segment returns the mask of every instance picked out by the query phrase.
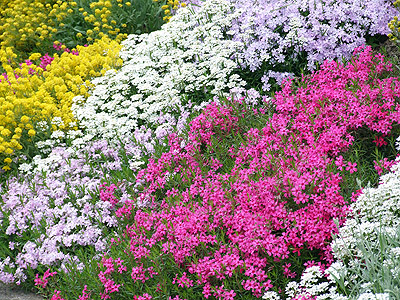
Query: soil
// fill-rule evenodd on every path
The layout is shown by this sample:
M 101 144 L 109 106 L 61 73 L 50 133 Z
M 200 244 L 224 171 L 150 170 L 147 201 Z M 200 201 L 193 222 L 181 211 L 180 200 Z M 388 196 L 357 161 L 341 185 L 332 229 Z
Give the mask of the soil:
M 0 283 L 0 300 L 43 300 L 43 298 L 31 292 L 27 292 L 17 288 L 17 287 L 5 285 L 5 284 Z

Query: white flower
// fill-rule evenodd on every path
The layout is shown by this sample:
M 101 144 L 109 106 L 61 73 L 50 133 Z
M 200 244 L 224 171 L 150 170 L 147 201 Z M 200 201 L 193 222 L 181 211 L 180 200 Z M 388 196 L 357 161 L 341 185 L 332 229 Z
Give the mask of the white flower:
M 389 294 L 385 293 L 374 294 L 370 292 L 368 292 L 360 295 L 357 299 L 358 300 L 390 300 L 390 298 Z
M 281 300 L 281 298 L 276 292 L 272 291 L 268 291 L 263 295 L 262 299 L 271 300 Z
M 52 140 L 53 139 L 57 139 L 64 138 L 65 134 L 64 132 L 60 130 L 55 130 L 57 131 L 53 131 L 51 135 Z
M 32 166 L 31 165 L 26 163 L 22 163 L 21 165 L 20 163 L 19 169 L 21 172 L 28 173 L 32 168 Z

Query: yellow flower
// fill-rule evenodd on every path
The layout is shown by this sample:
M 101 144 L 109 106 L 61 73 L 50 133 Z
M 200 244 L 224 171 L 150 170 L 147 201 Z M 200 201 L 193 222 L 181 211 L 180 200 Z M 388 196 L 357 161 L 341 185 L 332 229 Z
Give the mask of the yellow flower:
M 9 171 L 11 168 L 7 165 L 5 166 L 3 166 L 2 169 L 6 171 Z
M 42 55 L 39 53 L 32 53 L 29 58 L 31 60 L 35 60 L 39 59 Z
M 130 2 L 126 2 L 125 5 L 129 7 L 130 5 L 131 7 L 131 3 Z
M 20 121 L 23 123 L 28 123 L 30 119 L 28 116 L 25 115 L 21 117 Z
M 4 136 L 8 136 L 12 133 L 11 132 L 10 130 L 6 128 L 7 129 L 3 129 L 0 133 L 0 134 Z
M 35 130 L 31 129 L 28 131 L 28 135 L 31 136 L 31 137 L 36 135 L 36 134 Z
M 11 164 L 12 160 L 12 159 L 8 157 L 4 159 L 4 163 Z

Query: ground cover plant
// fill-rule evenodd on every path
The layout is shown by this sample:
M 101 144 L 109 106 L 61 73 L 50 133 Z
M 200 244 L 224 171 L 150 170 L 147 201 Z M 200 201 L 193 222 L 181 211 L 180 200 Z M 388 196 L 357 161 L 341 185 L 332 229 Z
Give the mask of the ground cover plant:
M 397 67 L 369 47 L 356 47 L 392 30 L 391 39 L 396 40 L 396 18 L 386 27 L 396 11 L 390 2 L 329 2 L 307 3 L 220 1 L 207 0 L 190 4 L 174 1 L 146 3 L 156 9 L 157 20 L 170 21 L 159 30 L 144 34 L 149 28 L 133 18 L 129 26 L 122 26 L 127 11 L 136 11 L 134 1 L 71 1 L 27 6 L 28 20 L 33 8 L 62 10 L 57 31 L 64 40 L 48 40 L 57 54 L 43 55 L 35 52 L 19 65 L 22 53 L 4 47 L 3 65 L 7 72 L 1 79 L 4 93 L 2 100 L 7 109 L 2 119 L 1 137 L 5 149 L 4 170 L 13 168 L 0 179 L 0 281 L 34 289 L 48 299 L 390 299 L 396 299 L 398 249 L 398 235 L 396 231 L 396 140 L 399 135 L 399 79 L 393 75 Z M 38 82 L 37 95 L 23 94 L 24 84 L 32 84 Z M 40 110 L 20 113 L 33 96 Z M 120 24 L 129 35 L 120 48 Z M 382 186 L 376 184 L 379 176 L 388 172 L 382 178 Z M 334 29 L 327 38 L 326 25 Z M 91 45 L 74 48 L 79 42 Z M 385 8 L 386 14 L 380 14 L 378 7 Z M 17 0 L 15 8 L 24 9 Z M 85 56 L 84 65 L 76 63 Z M 360 191 L 370 183 L 373 188 Z
M 28 0 L 17 0 L 15 1 L 2 1 L 1 6 L 0 31 L 0 53 L 4 54 L 8 51 L 12 51 L 18 58 L 17 62 L 28 58 L 30 53 L 37 52 L 44 54 L 52 51 L 52 42 L 57 41 L 72 49 L 79 45 L 89 44 L 97 39 L 107 36 L 117 41 L 124 39 L 128 33 L 138 34 L 153 31 L 159 29 L 163 23 L 162 5 L 166 5 L 166 9 L 172 5 L 177 8 L 178 3 L 174 4 L 169 1 L 160 1 L 136 0 L 132 2 L 119 0 L 96 1 L 82 0 L 78 1 Z
M 254 111 L 241 103 L 211 104 L 192 122 L 186 139 L 173 134 L 169 137 L 170 149 L 162 154 L 159 159 L 151 159 L 147 167 L 140 171 L 136 179 L 143 184 L 132 202 L 116 211 L 126 225 L 124 232 L 113 238 L 110 252 L 102 257 L 98 274 L 84 283 L 93 297 L 109 298 L 151 297 L 185 299 L 214 297 L 218 299 L 249 299 L 261 297 L 266 290 L 282 291 L 289 280 L 300 275 L 304 267 L 315 264 L 314 259 L 323 267 L 333 261 L 329 245 L 331 234 L 336 231 L 335 218 L 342 224 L 346 215 L 348 201 L 339 192 L 343 175 L 357 173 L 357 162 L 347 161 L 342 157 L 355 141 L 355 131 L 364 127 L 369 130 L 371 137 L 380 134 L 398 133 L 398 107 L 397 100 L 400 82 L 395 78 L 385 78 L 390 68 L 379 55 L 373 56 L 370 48 L 358 49 L 354 59 L 346 66 L 333 62 L 325 62 L 320 71 L 296 83 L 289 83 L 271 100 L 275 113 L 271 113 L 271 107 L 261 107 Z M 251 127 L 245 115 L 252 115 L 259 127 Z M 64 289 L 66 298 L 76 298 L 81 291 L 74 295 Z M 104 287 L 98 290 L 98 279 Z
M 22 155 L 31 158 L 36 154 L 35 143 L 49 137 L 49 131 L 73 129 L 77 129 L 74 116 L 71 111 L 72 100 L 75 96 L 87 94 L 91 78 L 105 73 L 109 68 L 117 68 L 120 63 L 118 55 L 120 44 L 105 37 L 88 47 L 78 46 L 76 51 L 69 52 L 64 51 L 51 57 L 47 55 L 42 56 L 36 52 L 18 68 L 11 68 L 9 65 L 5 66 L 7 73 L 0 76 L 0 105 L 1 109 L 0 118 L 0 156 L 2 169 L 6 171 L 19 165 L 17 157 Z M 58 126 L 50 124 L 55 117 L 60 119 Z
M 162 5 L 171 6 L 162 1 L 156 2 L 149 0 L 131 2 L 113 1 L 58 1 L 37 0 L 33 1 L 14 1 L 1 3 L 0 33 L 1 87 L 2 94 L 0 100 L 2 114 L 0 124 L 0 155 L 2 171 L 16 168 L 19 164 L 17 157 L 23 155 L 31 159 L 38 150 L 27 146 L 48 138 L 48 133 L 39 137 L 35 134 L 42 129 L 37 123 L 44 122 L 48 123 L 54 118 L 62 118 L 63 125 L 59 128 L 49 127 L 50 131 L 61 129 L 66 130 L 76 128 L 71 110 L 72 98 L 78 95 L 87 96 L 91 78 L 103 75 L 105 71 L 111 68 L 116 69 L 119 65 L 118 53 L 120 49 L 119 42 L 126 37 L 128 33 L 137 33 L 149 32 L 159 29 L 163 22 Z M 177 3 L 173 7 L 182 5 Z

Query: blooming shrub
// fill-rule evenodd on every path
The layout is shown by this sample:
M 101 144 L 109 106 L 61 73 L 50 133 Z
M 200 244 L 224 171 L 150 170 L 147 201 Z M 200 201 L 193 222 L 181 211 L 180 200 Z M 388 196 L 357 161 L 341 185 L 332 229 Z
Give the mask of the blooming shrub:
M 28 58 L 30 53 L 37 52 L 43 54 L 51 51 L 52 41 L 57 40 L 72 49 L 79 45 L 90 44 L 96 40 L 106 36 L 118 42 L 126 38 L 127 34 L 133 33 L 137 34 L 158 30 L 163 23 L 160 7 L 164 1 L 157 2 L 150 0 L 137 0 L 133 2 L 118 0 L 94 1 L 90 0 L 76 1 L 24 0 L 17 0 L 15 1 L 5 1 L 1 2 L 0 31 L 0 56 L 4 58 L 9 59 L 5 54 L 5 50 L 11 51 L 19 58 L 14 61 L 13 68 L 20 61 Z
M 241 103 L 226 105 L 209 104 L 201 115 L 191 122 L 187 141 L 172 133 L 169 138 L 169 150 L 156 159 L 150 160 L 148 166 L 137 174 L 137 179 L 142 185 L 141 192 L 137 193 L 135 206 L 130 203 L 120 210 L 122 220 L 127 224 L 125 232 L 113 239 L 109 254 L 103 255 L 98 276 L 104 287 L 101 293 L 103 299 L 115 295 L 140 295 L 152 291 L 151 297 L 158 295 L 199 298 L 212 296 L 219 299 L 247 299 L 260 297 L 268 290 L 277 292 L 292 278 L 298 277 L 305 265 L 311 266 L 320 255 L 323 267 L 333 261 L 329 244 L 332 233 L 336 233 L 335 217 L 341 225 L 347 212 L 347 205 L 340 193 L 341 171 L 351 173 L 357 172 L 357 164 L 343 160 L 342 154 L 354 143 L 354 132 L 362 128 L 387 134 L 398 120 L 400 110 L 396 99 L 399 95 L 400 82 L 395 78 L 384 78 L 392 67 L 384 62 L 382 55 L 373 55 L 370 48 L 358 48 L 355 53 L 355 58 L 346 66 L 336 62 L 325 62 L 319 71 L 297 82 L 288 82 L 272 101 L 276 112 L 266 115 L 271 108 L 249 109 Z M 245 121 L 248 114 L 257 115 L 262 126 L 251 128 Z
M 144 133 L 149 129 L 155 130 L 158 125 L 163 125 L 168 130 L 170 120 L 174 120 L 181 114 L 182 110 L 188 110 L 192 105 L 199 104 L 191 101 L 207 101 L 214 95 L 224 92 L 228 92 L 230 88 L 243 86 L 244 83 L 237 74 L 232 74 L 237 65 L 230 57 L 244 46 L 240 43 L 224 38 L 225 33 L 230 26 L 233 19 L 237 16 L 229 2 L 212 0 L 206 2 L 195 14 L 187 8 L 180 9 L 172 22 L 165 24 L 161 30 L 147 34 L 136 36 L 132 35 L 125 41 L 120 56 L 124 61 L 122 68 L 116 72 L 110 71 L 104 76 L 94 80 L 95 87 L 89 98 L 80 97 L 74 98 L 73 112 L 80 124 L 89 135 L 105 138 L 117 143 L 119 138 L 126 140 L 132 137 L 134 132 L 144 126 Z M 200 95 L 200 97 L 190 97 L 194 95 Z
M 106 142 L 99 141 L 87 145 L 81 151 L 72 153 L 69 149 L 60 147 L 54 148 L 47 158 L 42 159 L 38 156 L 34 158 L 32 164 L 24 166 L 25 170 L 20 176 L 11 178 L 4 184 L 0 185 L 1 204 L 0 213 L 0 282 L 21 284 L 26 281 L 29 285 L 33 279 L 36 270 L 51 268 L 67 272 L 66 265 L 73 263 L 78 270 L 83 269 L 83 264 L 75 255 L 77 249 L 88 249 L 93 248 L 98 255 L 106 249 L 106 236 L 110 228 L 114 228 L 117 224 L 117 219 L 114 213 L 116 202 L 111 202 L 106 193 L 98 195 L 99 187 L 102 191 L 106 186 L 103 182 L 106 173 L 116 170 L 121 169 L 121 161 L 116 150 L 109 147 Z M 47 283 L 48 272 L 41 278 L 36 277 L 35 283 L 40 284 L 43 289 Z M 127 201 L 128 195 L 123 185 L 119 185 L 119 191 L 122 198 L 121 202 Z M 51 276 L 55 275 L 54 271 Z
M 60 21 L 56 21 L 60 29 L 55 35 L 55 39 L 65 44 L 69 47 L 74 47 L 78 44 L 90 43 L 95 40 L 106 36 L 118 42 L 122 41 L 129 34 L 135 34 L 148 33 L 160 29 L 161 25 L 164 24 L 161 7 L 166 1 L 140 0 L 131 1 L 113 0 L 100 0 L 96 1 L 90 0 L 85 0 L 81 1 L 72 1 L 64 2 L 61 6 L 65 6 L 66 16 Z
M 132 132 L 144 125 L 151 128 L 160 125 L 160 112 L 167 113 L 167 118 L 173 118 L 172 111 L 174 106 L 185 105 L 188 98 L 210 98 L 201 94 L 216 94 L 245 85 L 239 66 L 255 71 L 259 69 L 266 70 L 262 80 L 268 90 L 270 76 L 280 83 L 283 79 L 300 72 L 299 68 L 292 69 L 289 65 L 300 66 L 291 63 L 305 53 L 310 67 L 326 58 L 349 57 L 355 47 L 365 42 L 364 36 L 388 32 L 381 25 L 387 21 L 394 11 L 387 1 L 381 1 L 380 5 L 369 3 L 330 2 L 324 6 L 320 3 L 316 8 L 303 2 L 282 7 L 281 3 L 261 1 L 256 5 L 248 1 L 218 1 L 210 0 L 205 2 L 192 13 L 190 8 L 179 9 L 171 22 L 158 31 L 148 35 L 130 36 L 124 43 L 124 50 L 120 53 L 125 62 L 123 68 L 116 73 L 112 72 L 95 81 L 96 86 L 91 97 L 81 104 L 82 97 L 75 98 L 74 115 L 90 135 L 97 135 L 109 139 L 115 139 L 117 134 L 123 138 L 131 138 Z M 283 64 L 290 72 L 281 73 Z M 261 12 L 254 17 L 249 17 L 256 11 Z M 343 13 L 350 10 L 354 11 L 352 15 Z M 177 108 L 175 115 L 181 114 Z
M 299 67 L 310 70 L 314 69 L 318 63 L 322 63 L 325 59 L 344 58 L 348 59 L 355 48 L 366 43 L 365 35 L 388 34 L 387 24 L 397 13 L 391 1 L 349 1 L 345 0 L 335 1 L 278 1 L 263 0 L 255 2 L 249 1 L 239 1 L 233 0 L 236 9 L 241 9 L 242 13 L 237 22 L 232 28 L 235 40 L 242 41 L 246 46 L 245 51 L 237 53 L 237 57 L 242 61 L 242 66 L 254 71 L 261 68 L 278 72 L 290 72 L 300 75 Z M 264 84 L 263 89 L 268 90 L 274 77 L 266 71 L 261 79 Z
M 52 58 L 45 55 L 41 57 L 38 53 L 30 55 L 32 60 L 28 60 L 17 70 L 8 65 L 4 65 L 7 73 L 0 77 L 0 156 L 3 169 L 9 169 L 13 158 L 17 152 L 23 151 L 32 146 L 32 140 L 40 130 L 39 122 L 45 122 L 44 128 L 46 133 L 51 120 L 56 117 L 60 118 L 59 126 L 54 126 L 53 130 L 73 128 L 74 118 L 71 111 L 72 99 L 77 95 L 86 95 L 90 84 L 90 79 L 105 73 L 107 69 L 118 67 L 120 62 L 118 54 L 121 45 L 107 38 L 103 39 L 87 47 L 77 46 L 78 52 L 65 52 Z M 33 153 L 24 153 L 28 155 Z

